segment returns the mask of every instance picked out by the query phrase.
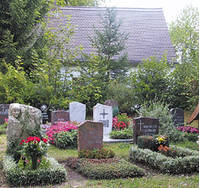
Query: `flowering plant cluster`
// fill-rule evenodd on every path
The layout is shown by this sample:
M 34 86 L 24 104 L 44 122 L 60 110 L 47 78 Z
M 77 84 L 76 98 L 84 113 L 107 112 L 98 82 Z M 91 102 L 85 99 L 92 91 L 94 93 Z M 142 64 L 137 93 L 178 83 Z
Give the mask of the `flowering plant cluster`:
M 20 145 L 22 146 L 22 150 L 21 148 L 20 152 L 22 156 L 23 161 L 24 159 L 24 164 L 25 166 L 25 162 L 31 160 L 32 164 L 32 169 L 36 169 L 38 166 L 38 162 L 40 162 L 42 158 L 42 156 L 46 154 L 47 150 L 47 146 L 48 140 L 44 138 L 40 139 L 39 137 L 34 136 L 30 136 L 26 139 L 21 140 Z
M 55 138 L 54 135 L 57 133 L 70 131 L 72 130 L 76 130 L 78 128 L 77 125 L 76 125 L 73 123 L 68 121 L 66 122 L 58 122 L 57 124 L 50 126 L 52 127 L 47 128 L 46 134 L 48 137 L 50 143 L 52 144 L 56 143 L 54 142 Z
M 168 138 L 165 136 L 159 135 L 161 136 L 158 136 L 155 140 L 157 144 L 165 146 L 168 142 Z
M 177 130 L 184 132 L 191 133 L 195 133 L 199 134 L 199 130 L 196 128 L 189 126 L 181 126 L 177 127 Z
M 121 114 L 117 116 L 116 116 L 113 118 L 112 127 L 117 130 L 122 130 L 129 127 L 131 119 L 132 118 L 130 118 L 125 114 Z

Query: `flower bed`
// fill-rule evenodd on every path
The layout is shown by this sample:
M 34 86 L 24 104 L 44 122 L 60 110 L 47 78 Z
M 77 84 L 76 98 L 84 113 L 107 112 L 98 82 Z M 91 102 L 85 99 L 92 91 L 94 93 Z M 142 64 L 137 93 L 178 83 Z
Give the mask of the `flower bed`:
M 14 160 L 11 156 L 6 156 L 4 160 L 3 161 L 3 171 L 4 171 L 7 182 L 12 186 L 25 186 L 54 184 L 58 184 L 63 182 L 66 181 L 66 171 L 63 166 L 60 165 L 55 159 L 51 158 L 47 158 L 49 165 L 49 167 L 45 168 L 40 167 L 35 170 L 29 169 L 27 169 L 23 170 Z
M 76 130 L 77 128 L 77 127 L 74 123 L 67 121 L 69 122 L 59 122 L 56 124 L 51 126 L 51 127 L 47 129 L 46 134 L 48 136 L 48 140 L 49 140 L 51 144 L 55 144 L 55 139 L 54 135 L 61 132 L 67 132 L 72 130 Z
M 107 159 L 86 159 L 80 158 L 82 159 L 76 158 L 68 158 L 67 161 L 67 165 L 71 168 L 75 170 L 85 176 L 92 179 L 114 179 L 118 178 L 137 177 L 141 177 L 145 175 L 144 170 L 122 159 L 117 159 L 113 158 Z
M 129 128 L 130 123 L 132 119 L 127 116 L 127 115 L 123 113 L 124 114 L 119 114 L 119 115 L 113 118 L 112 126 L 113 128 L 112 132 L 110 134 L 111 138 L 116 139 L 129 139 L 133 137 L 133 133 L 131 128 Z
M 179 174 L 186 173 L 199 172 L 199 152 L 188 149 L 186 149 L 179 147 L 170 147 L 172 151 L 172 155 L 176 155 L 172 157 L 170 157 L 166 156 L 162 153 L 152 151 L 148 149 L 141 149 L 136 147 L 132 147 L 130 151 L 130 160 L 133 162 L 139 162 L 149 166 L 153 168 L 157 169 L 162 173 Z

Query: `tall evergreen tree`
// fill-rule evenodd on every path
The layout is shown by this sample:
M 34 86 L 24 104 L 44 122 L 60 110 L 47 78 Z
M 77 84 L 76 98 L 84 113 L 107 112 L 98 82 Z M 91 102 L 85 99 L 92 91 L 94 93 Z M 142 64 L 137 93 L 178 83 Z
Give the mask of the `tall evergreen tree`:
M 128 63 L 126 55 L 121 56 L 118 60 L 113 60 L 113 57 L 120 54 L 125 48 L 125 43 L 128 37 L 128 34 L 120 31 L 121 22 L 117 20 L 116 13 L 115 9 L 108 8 L 107 9 L 104 16 L 102 20 L 102 30 L 95 28 L 95 35 L 91 40 L 92 44 L 97 50 L 98 55 L 101 57 L 102 61 L 105 61 L 107 69 L 107 71 L 108 81 L 112 77 L 117 77 L 122 74 L 124 75 L 127 71 L 129 67 L 129 63 Z
M 1 0 L 0 5 L 0 58 L 5 60 L 5 61 L 15 65 L 15 61 L 17 58 L 17 56 L 21 56 L 24 61 L 24 66 L 26 70 L 30 70 L 33 66 L 34 57 L 32 56 L 36 55 L 35 45 L 39 38 L 41 34 L 42 29 L 41 28 L 42 24 L 40 23 L 43 21 L 46 14 L 48 12 L 51 0 Z

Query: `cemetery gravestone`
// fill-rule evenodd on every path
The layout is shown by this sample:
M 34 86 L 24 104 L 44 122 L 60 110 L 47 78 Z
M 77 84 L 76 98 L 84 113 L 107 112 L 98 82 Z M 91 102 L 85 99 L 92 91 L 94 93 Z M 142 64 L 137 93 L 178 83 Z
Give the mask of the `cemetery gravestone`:
M 0 125 L 5 123 L 5 119 L 8 118 L 8 114 L 9 104 L 0 104 Z
M 71 102 L 69 105 L 69 117 L 70 121 L 75 121 L 79 123 L 85 121 L 86 115 L 86 105 L 78 102 Z
M 42 123 L 45 124 L 47 122 L 49 122 L 49 117 L 47 111 L 48 110 L 47 105 L 43 104 L 40 108 L 42 113 Z
M 78 128 L 78 151 L 85 150 L 101 149 L 103 145 L 103 124 L 99 122 L 90 121 L 86 121 L 82 123 L 81 123 Z
M 69 117 L 69 112 L 67 111 L 62 110 L 58 110 L 56 111 L 52 111 L 51 114 L 51 123 L 52 125 L 57 123 L 58 122 L 65 122 L 70 120 Z
M 134 118 L 133 133 L 133 141 L 136 145 L 137 144 L 137 140 L 138 136 L 144 136 L 142 135 L 151 136 L 158 134 L 159 132 L 159 119 L 146 117 L 140 117 L 138 118 Z
M 103 136 L 104 138 L 109 136 L 109 135 L 112 130 L 112 120 L 113 116 L 112 111 L 112 107 L 110 106 L 103 105 L 98 103 L 95 107 L 94 105 L 93 112 L 93 120 L 98 122 L 102 122 L 103 124 Z
M 173 108 L 170 110 L 170 114 L 171 113 L 175 128 L 176 127 L 185 125 L 184 124 L 184 110 L 180 108 Z
M 39 136 L 40 132 L 40 126 L 42 122 L 42 114 L 40 110 L 31 106 L 24 105 L 16 103 L 12 103 L 14 104 L 10 104 L 9 109 L 8 123 L 7 132 L 7 142 L 8 150 L 13 147 L 13 143 L 17 144 L 18 142 L 19 141 L 28 137 L 29 136 L 33 135 L 33 133 Z
M 113 114 L 113 116 L 117 116 L 115 115 L 119 114 L 118 102 L 114 100 L 106 100 L 104 104 L 108 106 L 112 106 Z

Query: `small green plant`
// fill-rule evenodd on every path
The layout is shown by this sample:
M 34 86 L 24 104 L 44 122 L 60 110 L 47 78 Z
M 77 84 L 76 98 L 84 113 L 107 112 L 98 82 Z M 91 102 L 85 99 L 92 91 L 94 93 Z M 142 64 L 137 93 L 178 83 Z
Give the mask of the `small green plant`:
M 71 148 L 77 147 L 77 130 L 73 130 L 69 131 L 65 131 L 54 134 L 54 140 L 55 146 L 61 149 L 65 149 L 69 147 L 73 147 Z
M 114 139 L 129 139 L 133 138 L 133 132 L 131 128 L 124 128 L 126 129 L 118 130 L 114 130 L 110 133 L 110 137 Z
M 84 150 L 79 151 L 78 155 L 80 159 L 81 158 L 97 159 L 103 159 L 112 158 L 116 155 L 115 154 L 112 150 L 101 148 L 101 149 L 85 150 Z

